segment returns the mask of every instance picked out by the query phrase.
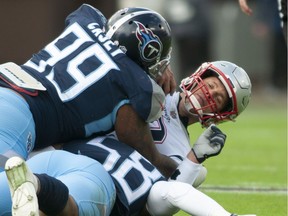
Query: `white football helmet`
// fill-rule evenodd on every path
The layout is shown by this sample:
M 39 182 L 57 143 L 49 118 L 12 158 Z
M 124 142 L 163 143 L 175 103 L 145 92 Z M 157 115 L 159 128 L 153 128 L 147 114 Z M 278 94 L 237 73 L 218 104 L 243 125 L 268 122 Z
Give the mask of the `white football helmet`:
M 182 80 L 180 86 L 181 90 L 185 93 L 187 98 L 185 105 L 188 111 L 192 108 L 199 118 L 202 125 L 206 127 L 213 123 L 217 124 L 225 121 L 230 120 L 234 121 L 237 116 L 246 108 L 249 102 L 251 95 L 251 91 L 252 85 L 249 77 L 245 70 L 238 66 L 230 62 L 224 61 L 217 61 L 204 63 L 190 76 Z M 218 77 L 223 84 L 227 91 L 230 100 L 223 110 L 217 112 L 217 106 L 214 100 L 209 92 L 208 88 L 203 81 L 203 79 L 210 76 L 214 76 Z M 208 106 L 202 107 L 193 94 L 200 89 L 202 90 L 210 107 L 211 113 L 205 113 L 204 111 Z

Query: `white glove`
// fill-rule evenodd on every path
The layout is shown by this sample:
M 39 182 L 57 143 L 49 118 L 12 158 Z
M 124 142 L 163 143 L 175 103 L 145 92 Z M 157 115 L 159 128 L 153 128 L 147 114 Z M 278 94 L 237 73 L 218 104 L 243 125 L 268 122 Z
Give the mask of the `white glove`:
M 201 163 L 211 156 L 215 156 L 219 154 L 221 151 L 224 145 L 226 139 L 226 135 L 218 128 L 217 128 L 215 124 L 212 124 L 201 134 L 195 143 L 192 149 L 199 163 Z

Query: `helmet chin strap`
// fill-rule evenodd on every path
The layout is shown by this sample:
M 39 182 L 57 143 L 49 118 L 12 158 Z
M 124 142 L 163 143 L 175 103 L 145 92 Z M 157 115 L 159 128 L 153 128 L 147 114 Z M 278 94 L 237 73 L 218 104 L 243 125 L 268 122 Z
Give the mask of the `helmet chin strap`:
M 192 110 L 197 109 L 199 114 L 202 115 L 203 113 L 202 109 L 201 111 L 201 106 L 200 104 L 194 95 L 190 94 L 192 95 L 189 96 L 191 103 L 187 102 L 186 101 L 184 105 L 185 107 L 185 108 L 188 112 L 194 116 L 197 116 L 198 118 L 198 115 L 194 113 L 193 113 L 189 110 L 194 109 Z M 192 105 L 193 103 L 193 107 Z

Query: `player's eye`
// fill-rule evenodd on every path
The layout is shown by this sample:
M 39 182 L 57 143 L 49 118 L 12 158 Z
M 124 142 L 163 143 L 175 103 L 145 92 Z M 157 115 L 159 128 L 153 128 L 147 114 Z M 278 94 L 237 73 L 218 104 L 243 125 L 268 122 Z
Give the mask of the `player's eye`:
M 214 85 L 210 83 L 208 83 L 209 88 L 212 89 L 214 88 Z

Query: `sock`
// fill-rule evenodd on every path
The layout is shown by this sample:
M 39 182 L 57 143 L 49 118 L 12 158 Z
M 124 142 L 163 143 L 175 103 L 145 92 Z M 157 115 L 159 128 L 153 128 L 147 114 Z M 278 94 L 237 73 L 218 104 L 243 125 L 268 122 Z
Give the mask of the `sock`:
M 53 177 L 49 176 L 45 174 L 34 174 L 38 177 L 40 184 L 40 190 L 38 194 L 37 193 L 39 208 L 40 210 L 47 215 L 56 215 L 60 213 L 64 208 L 65 207 L 69 197 L 69 191 L 67 187 L 64 183 L 57 179 Z

